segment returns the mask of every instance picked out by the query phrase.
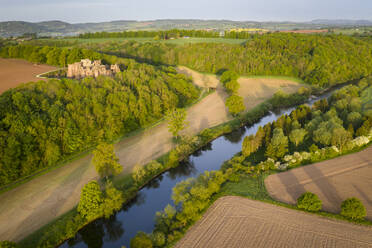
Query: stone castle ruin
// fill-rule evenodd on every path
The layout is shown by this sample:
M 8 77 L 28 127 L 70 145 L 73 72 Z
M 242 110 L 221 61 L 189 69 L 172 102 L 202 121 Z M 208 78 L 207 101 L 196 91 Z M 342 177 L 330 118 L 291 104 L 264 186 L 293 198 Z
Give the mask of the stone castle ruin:
M 97 77 L 101 75 L 106 76 L 112 76 L 117 73 L 121 71 L 119 66 L 118 64 L 110 65 L 103 65 L 100 60 L 96 60 L 92 62 L 91 60 L 87 59 L 83 59 L 79 62 L 74 63 L 68 65 L 67 77 L 72 78 L 76 78 L 78 79 L 86 77 Z

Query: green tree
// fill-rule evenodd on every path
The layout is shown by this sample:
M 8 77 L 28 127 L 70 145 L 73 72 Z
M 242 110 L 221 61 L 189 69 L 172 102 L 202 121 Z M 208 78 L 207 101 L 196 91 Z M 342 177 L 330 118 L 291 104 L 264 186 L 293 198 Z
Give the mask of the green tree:
M 306 130 L 301 128 L 302 129 L 296 129 L 292 130 L 290 134 L 289 133 L 289 138 L 292 143 L 295 144 L 296 147 L 303 142 L 304 139 L 307 134 L 307 132 Z
M 106 185 L 104 202 L 103 213 L 105 218 L 109 218 L 115 211 L 119 211 L 121 208 L 124 202 L 124 198 L 123 193 L 115 188 L 111 182 Z
M 347 115 L 347 121 L 348 123 L 353 125 L 354 128 L 358 128 L 361 125 L 362 121 L 362 115 L 358 112 L 352 112 Z
M 172 134 L 173 136 L 177 137 L 179 136 L 179 132 L 183 130 L 188 124 L 187 120 L 186 122 L 187 113 L 185 109 L 178 108 L 171 111 L 169 111 L 166 117 L 166 118 L 168 121 L 168 129 Z
M 354 220 L 359 220 L 363 219 L 366 215 L 366 210 L 362 202 L 358 199 L 354 197 L 350 198 L 349 198 L 342 202 L 341 207 L 341 215 L 351 219 Z
M 342 151 L 346 146 L 352 139 L 351 133 L 347 131 L 342 127 L 338 128 L 335 128 L 332 133 L 331 144 L 337 147 Z
M 102 213 L 102 205 L 104 201 L 104 199 L 103 194 L 97 181 L 92 181 L 83 186 L 82 193 L 81 192 L 80 200 L 78 205 L 77 210 L 81 215 L 82 216 L 89 221 L 94 219 L 101 215 Z
M 238 84 L 237 80 L 233 80 L 226 82 L 224 85 L 225 88 L 229 94 L 236 94 L 238 91 L 240 87 L 239 82 Z
M 230 81 L 236 81 L 239 77 L 239 76 L 236 72 L 228 70 L 228 71 L 223 72 L 220 78 L 220 82 L 221 80 L 222 84 L 224 84 Z
M 136 164 L 133 168 L 132 173 L 132 177 L 135 182 L 139 184 L 141 184 L 143 180 L 146 176 L 146 171 L 141 164 Z
M 166 242 L 164 233 L 160 232 L 155 232 L 151 235 L 152 243 L 153 243 L 155 247 L 160 247 L 164 246 L 165 242 Z
M 267 147 L 265 154 L 266 156 L 274 159 L 278 159 L 284 156 L 288 151 L 288 137 L 283 134 L 283 130 L 280 128 L 275 128 L 273 132 L 273 136 L 268 146 Z
M 304 210 L 312 212 L 316 212 L 322 209 L 322 203 L 321 201 L 316 194 L 309 192 L 304 192 L 297 200 L 297 207 Z
M 231 96 L 227 98 L 225 104 L 229 111 L 232 115 L 237 115 L 245 110 L 244 102 L 242 97 L 237 95 L 231 95 Z
M 372 126 L 372 119 L 369 118 L 365 120 L 360 128 L 358 128 L 356 132 L 356 136 L 368 136 L 370 131 L 370 129 Z
M 93 163 L 95 166 L 96 170 L 100 176 L 100 177 L 105 178 L 106 178 L 106 181 L 110 175 L 116 175 L 120 174 L 123 169 L 123 167 L 118 163 L 119 159 L 117 157 L 114 152 L 114 147 L 112 144 L 102 143 L 97 146 L 96 150 L 93 151 Z
M 249 156 L 251 153 L 255 152 L 256 148 L 255 141 L 255 139 L 253 135 L 249 135 L 244 138 L 242 145 L 242 152 L 245 157 Z
M 130 247 L 133 248 L 152 248 L 153 246 L 152 240 L 151 239 L 146 233 L 142 232 L 138 232 L 135 237 L 131 239 L 130 243 Z

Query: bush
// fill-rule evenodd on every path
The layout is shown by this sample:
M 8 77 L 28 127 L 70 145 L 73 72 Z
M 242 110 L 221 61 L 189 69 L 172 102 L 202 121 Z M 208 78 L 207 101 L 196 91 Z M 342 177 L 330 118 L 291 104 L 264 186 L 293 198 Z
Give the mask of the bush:
M 237 90 L 238 92 L 240 86 L 238 82 L 235 80 L 231 80 L 233 81 L 230 81 L 224 84 L 224 86 L 228 93 L 231 94 L 237 93 Z
M 143 232 L 139 232 L 130 242 L 130 247 L 133 248 L 152 248 L 153 246 L 152 241 L 149 236 L 145 233 Z
M 173 150 L 169 153 L 167 161 L 167 167 L 171 167 L 174 168 L 178 166 L 179 164 L 179 157 L 178 153 L 174 150 Z
M 366 215 L 366 210 L 364 206 L 360 200 L 354 197 L 353 198 L 349 198 L 342 202 L 341 207 L 341 215 L 345 217 L 349 218 L 353 220 L 359 220 L 363 219 Z
M 229 111 L 232 115 L 236 115 L 245 110 L 244 102 L 242 97 L 237 95 L 231 95 L 231 96 L 227 98 L 225 104 Z
M 152 234 L 151 237 L 153 244 L 157 247 L 162 247 L 165 243 L 165 237 L 164 233 L 160 232 L 156 232 Z
M 104 200 L 103 194 L 97 181 L 94 180 L 84 185 L 80 198 L 79 204 L 78 205 L 77 210 L 81 215 L 82 216 L 89 221 L 94 219 L 102 215 L 102 210 L 101 205 L 103 204 Z
M 15 248 L 17 247 L 16 243 L 8 241 L 0 241 L 0 248 Z
M 297 207 L 301 209 L 303 209 L 307 211 L 314 212 L 320 211 L 322 207 L 322 203 L 321 201 L 316 194 L 309 192 L 307 192 L 303 194 L 297 199 Z

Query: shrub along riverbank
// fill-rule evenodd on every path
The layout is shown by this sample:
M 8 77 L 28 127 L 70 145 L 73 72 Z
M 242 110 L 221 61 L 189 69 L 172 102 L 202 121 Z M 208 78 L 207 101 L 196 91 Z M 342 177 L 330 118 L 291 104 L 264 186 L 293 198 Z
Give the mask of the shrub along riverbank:
M 372 114 L 371 110 L 363 111 L 361 97 L 372 86 L 372 78 L 361 80 L 357 86 L 352 85 L 346 86 L 332 94 L 328 101 L 324 99 L 316 102 L 312 108 L 301 106 L 292 111 L 290 115 L 285 115 L 272 123 L 267 124 L 254 135 L 245 137 L 251 145 L 243 145 L 244 150 L 250 148 L 250 152 L 237 153 L 231 160 L 224 163 L 219 171 L 207 172 L 195 178 L 190 178 L 174 186 L 172 197 L 175 207 L 169 205 L 161 212 L 157 213 L 155 229 L 152 234 L 139 233 L 131 242 L 131 247 L 136 248 L 143 242 L 147 242 L 149 247 L 169 247 L 182 237 L 188 228 L 198 220 L 214 200 L 220 196 L 228 194 L 239 195 L 297 209 L 296 207 L 274 201 L 268 194 L 264 185 L 264 179 L 266 175 L 289 169 L 306 164 L 317 162 L 360 150 L 370 144 L 372 137 Z M 371 221 L 348 219 L 341 215 L 319 212 L 322 215 L 350 221 L 362 224 L 372 225 Z M 302 129 L 308 133 L 298 143 L 296 139 L 287 138 L 292 131 Z

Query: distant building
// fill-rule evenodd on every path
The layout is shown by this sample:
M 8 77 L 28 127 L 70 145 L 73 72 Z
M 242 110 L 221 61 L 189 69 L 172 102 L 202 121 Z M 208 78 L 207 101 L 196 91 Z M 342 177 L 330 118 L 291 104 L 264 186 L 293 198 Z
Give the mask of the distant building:
M 121 71 L 119 66 L 116 64 L 108 66 L 109 65 L 103 65 L 100 60 L 96 60 L 92 62 L 91 60 L 87 59 L 83 59 L 79 62 L 74 63 L 68 65 L 67 77 L 72 78 L 78 78 L 78 79 L 86 77 L 97 77 L 101 75 L 106 76 L 112 76 L 117 73 Z

